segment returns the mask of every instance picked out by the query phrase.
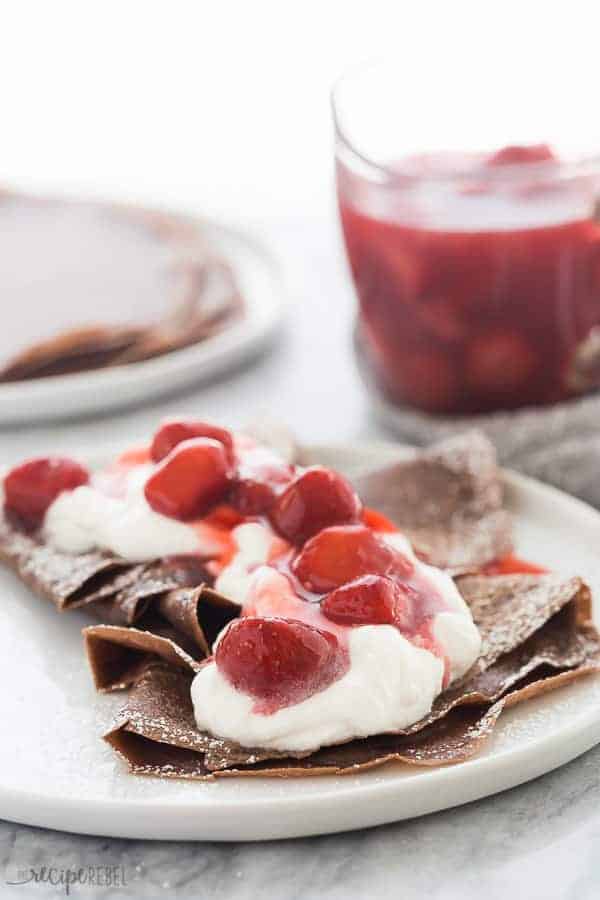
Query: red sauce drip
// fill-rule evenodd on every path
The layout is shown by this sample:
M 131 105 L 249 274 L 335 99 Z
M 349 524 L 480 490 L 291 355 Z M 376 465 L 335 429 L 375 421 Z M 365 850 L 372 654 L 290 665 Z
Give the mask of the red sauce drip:
M 146 464 L 151 462 L 150 449 L 147 445 L 142 447 L 133 447 L 123 452 L 116 460 L 114 465 L 117 466 L 130 468 L 134 466 Z
M 140 446 L 130 448 L 121 454 L 111 463 L 100 471 L 94 473 L 92 479 L 94 488 L 111 497 L 119 499 L 125 496 L 127 489 L 127 478 L 130 471 L 135 467 L 145 465 L 151 462 L 149 446 Z
M 391 533 L 396 533 L 398 530 L 397 526 L 387 517 L 373 509 L 366 507 L 363 509 L 362 520 L 367 527 L 377 531 Z
M 520 558 L 512 554 L 510 554 L 486 565 L 483 569 L 483 574 L 490 575 L 513 574 L 545 574 L 549 572 L 548 569 L 537 564 Z

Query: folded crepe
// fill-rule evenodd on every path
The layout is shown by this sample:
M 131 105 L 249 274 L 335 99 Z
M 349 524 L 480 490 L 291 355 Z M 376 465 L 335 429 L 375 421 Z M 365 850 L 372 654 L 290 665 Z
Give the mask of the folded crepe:
M 478 570 L 486 564 L 509 553 L 512 548 L 512 526 L 510 514 L 503 508 L 504 491 L 495 449 L 489 440 L 480 432 L 470 431 L 436 444 L 410 458 L 377 469 L 355 480 L 355 485 L 364 503 L 389 517 L 409 538 L 418 555 L 433 565 L 458 573 Z
M 62 553 L 44 544 L 38 539 L 17 531 L 5 523 L 0 523 L 0 560 L 9 565 L 36 594 L 53 602 L 60 612 L 83 607 L 104 622 L 126 626 L 138 624 L 145 629 L 173 639 L 196 658 L 201 658 L 207 654 L 216 636 L 226 623 L 239 614 L 239 606 L 211 590 L 212 580 L 199 560 L 193 556 L 172 557 L 147 563 L 135 564 L 98 551 L 75 555 Z
M 93 626 L 84 630 L 87 652 L 96 685 L 101 691 L 130 686 L 124 708 L 105 738 L 126 761 L 132 774 L 201 779 L 223 776 L 343 774 L 377 766 L 393 760 L 416 765 L 444 765 L 465 761 L 481 748 L 505 708 L 600 669 L 600 637 L 590 621 L 590 593 L 579 578 L 563 579 L 557 576 L 503 575 L 460 578 L 459 586 L 483 637 L 480 657 L 466 676 L 441 694 L 426 717 L 400 733 L 371 736 L 310 753 L 290 754 L 240 746 L 234 742 L 197 730 L 190 695 L 191 681 L 201 666 L 172 641 L 141 630 L 107 626 Z
M 41 535 L 27 535 L 0 518 L 0 558 L 37 594 L 52 601 L 61 612 L 83 607 L 105 624 L 135 626 L 172 638 L 191 655 L 200 659 L 211 645 L 219 629 L 239 613 L 239 607 L 210 591 L 214 580 L 197 557 L 175 557 L 134 564 L 104 552 L 94 551 L 77 555 L 60 552 L 45 544 Z M 503 496 L 501 477 L 492 443 L 476 432 L 469 432 L 418 453 L 411 459 L 376 471 L 356 483 L 367 504 L 388 513 L 416 544 L 417 549 L 433 564 L 449 568 L 452 573 L 478 570 L 482 565 L 507 553 L 512 547 L 510 515 L 502 508 Z M 283 447 L 288 458 L 295 452 L 287 432 L 272 427 L 259 431 L 263 443 Z M 203 588 L 185 592 L 183 588 Z

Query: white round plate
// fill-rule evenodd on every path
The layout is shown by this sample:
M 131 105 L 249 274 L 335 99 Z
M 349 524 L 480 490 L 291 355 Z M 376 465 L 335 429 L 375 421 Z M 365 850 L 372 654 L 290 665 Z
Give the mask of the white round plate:
M 205 221 L 203 225 L 207 239 L 216 250 L 231 263 L 245 304 L 245 314 L 219 333 L 197 344 L 151 359 L 124 366 L 117 366 L 66 375 L 47 377 L 0 385 L 0 425 L 39 421 L 102 412 L 125 407 L 158 396 L 174 392 L 190 384 L 214 377 L 258 354 L 274 336 L 282 323 L 284 310 L 283 278 L 278 266 L 259 241 L 241 231 Z
M 87 617 L 78 611 L 61 615 L 27 591 L 11 573 L 0 569 L 0 584 L 3 607 L 3 637 L 0 664 L 2 740 L 0 744 L 0 817 L 28 824 L 84 833 L 133 838 L 227 840 L 253 840 L 312 835 L 371 826 L 436 811 L 498 792 L 540 775 L 576 757 L 600 741 L 600 677 L 592 676 L 503 713 L 495 733 L 479 757 L 457 766 L 421 769 L 396 764 L 354 776 L 280 779 L 235 779 L 206 783 L 164 780 L 131 776 L 112 750 L 99 739 L 122 700 L 95 694 L 83 654 L 80 630 Z M 517 549 L 524 556 L 565 573 L 578 573 L 599 590 L 600 514 L 579 501 L 523 476 L 506 472 L 508 504 L 516 515 Z M 399 449 L 379 446 L 364 448 L 319 448 L 317 458 L 351 472 L 398 457 Z

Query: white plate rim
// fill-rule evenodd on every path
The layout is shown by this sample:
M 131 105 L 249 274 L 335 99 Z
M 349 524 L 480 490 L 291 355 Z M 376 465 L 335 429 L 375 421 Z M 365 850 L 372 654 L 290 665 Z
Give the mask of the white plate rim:
M 237 245 L 253 258 L 254 264 L 262 268 L 266 290 L 244 293 L 245 311 L 242 317 L 202 342 L 172 351 L 163 355 L 134 363 L 62 375 L 50 376 L 0 385 L 0 425 L 37 422 L 87 415 L 94 411 L 124 408 L 140 401 L 172 392 L 193 382 L 200 384 L 257 355 L 277 334 L 284 322 L 288 304 L 288 295 L 283 270 L 279 262 L 252 229 L 243 229 L 215 220 L 197 219 L 210 241 Z M 236 274 L 243 280 L 245 267 L 242 263 Z

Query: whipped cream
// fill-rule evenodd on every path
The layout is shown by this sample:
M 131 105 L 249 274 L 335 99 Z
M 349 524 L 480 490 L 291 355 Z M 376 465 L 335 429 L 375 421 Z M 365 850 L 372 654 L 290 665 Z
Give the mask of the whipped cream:
M 249 522 L 238 526 L 232 530 L 232 538 L 237 548 L 229 564 L 225 566 L 215 582 L 215 590 L 233 601 L 243 605 L 248 597 L 254 578 L 254 574 L 258 566 L 267 562 L 274 543 L 274 535 L 272 530 L 257 522 Z
M 350 666 L 345 674 L 326 688 L 301 702 L 267 715 L 254 711 L 255 699 L 237 689 L 222 675 L 214 661 L 208 662 L 195 677 L 191 690 L 195 718 L 199 728 L 248 746 L 283 751 L 310 751 L 322 746 L 379 733 L 403 730 L 425 716 L 443 687 L 444 663 L 439 656 L 413 643 L 391 625 L 372 625 L 349 628 L 336 625 L 322 615 L 318 604 L 305 602 L 296 596 L 289 581 L 283 574 L 263 564 L 270 552 L 269 530 L 256 524 L 250 532 L 247 526 L 239 526 L 234 533 L 239 549 L 220 577 L 248 615 L 276 616 L 298 619 L 322 629 L 347 636 Z M 443 598 L 444 608 L 433 617 L 433 634 L 449 668 L 450 682 L 460 678 L 476 660 L 480 651 L 481 639 L 468 608 L 449 575 L 418 560 L 405 537 L 398 533 L 381 533 L 379 537 L 411 557 L 415 566 Z
M 270 715 L 254 714 L 255 699 L 232 687 L 213 662 L 208 664 L 195 676 L 191 690 L 195 717 L 199 728 L 248 746 L 284 751 L 305 751 L 367 735 L 403 729 L 425 716 L 442 687 L 443 663 L 438 657 L 412 644 L 391 625 L 371 625 L 352 629 L 349 639 L 350 667 L 346 674 L 322 691 L 297 704 L 281 709 Z
M 199 519 L 193 522 L 182 522 L 158 513 L 151 508 L 144 495 L 145 484 L 157 467 L 151 463 L 137 463 L 97 472 L 89 484 L 60 494 L 46 512 L 43 529 L 44 540 L 51 546 L 63 552 L 77 554 L 96 549 L 105 550 L 133 563 L 174 555 L 197 554 L 206 558 L 217 558 L 230 546 L 223 533 Z M 275 535 L 260 526 L 249 523 L 241 526 L 239 559 L 235 559 L 230 572 L 226 572 L 218 589 L 235 601 L 244 590 L 235 586 L 247 567 L 266 560 Z M 236 435 L 235 439 L 241 472 L 283 467 L 281 459 L 269 448 L 259 446 L 247 435 Z
M 144 496 L 144 484 L 154 468 L 150 463 L 133 467 L 123 476 L 124 495 L 114 498 L 95 487 L 94 482 L 60 494 L 47 510 L 43 528 L 44 541 L 62 552 L 77 554 L 96 549 L 102 549 L 133 562 L 142 562 L 164 556 L 189 554 L 218 555 L 221 549 L 219 542 L 212 536 L 210 528 L 200 525 L 190 525 L 164 516 L 151 509 Z

